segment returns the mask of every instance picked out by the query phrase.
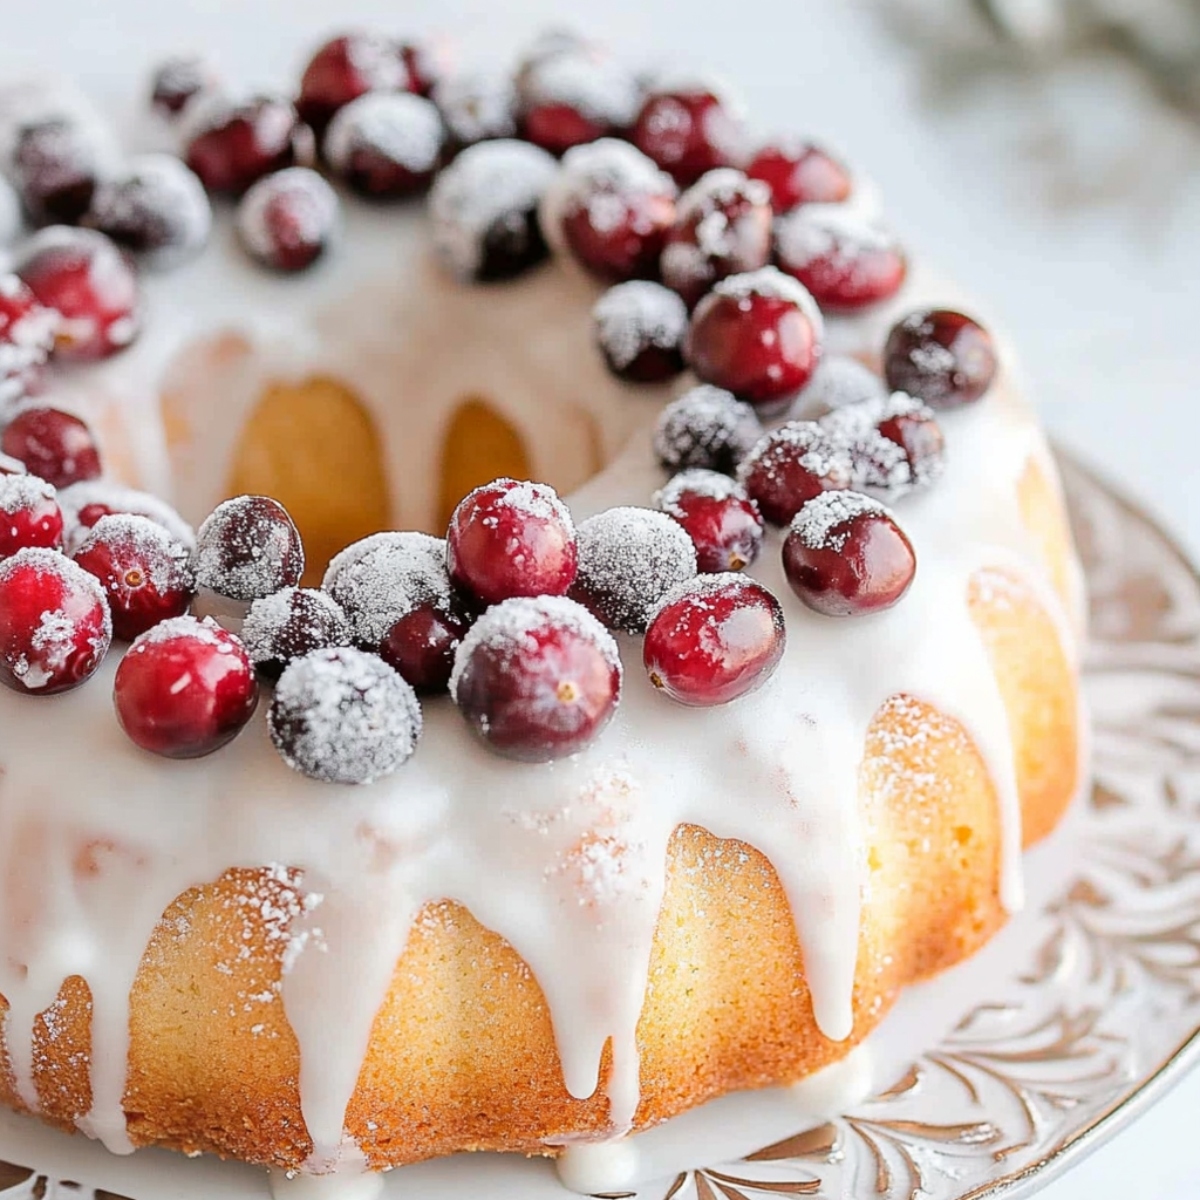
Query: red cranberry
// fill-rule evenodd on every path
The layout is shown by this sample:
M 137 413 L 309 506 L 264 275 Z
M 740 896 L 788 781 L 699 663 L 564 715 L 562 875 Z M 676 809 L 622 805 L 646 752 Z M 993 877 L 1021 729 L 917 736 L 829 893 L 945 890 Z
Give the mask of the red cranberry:
M 352 625 L 339 603 L 324 591 L 306 588 L 289 587 L 253 602 L 244 620 L 240 638 L 260 674 L 271 680 L 277 680 L 290 663 L 316 650 L 350 645 L 353 637 Z
M 72 121 L 56 118 L 24 127 L 18 134 L 11 158 L 12 175 L 28 215 L 35 225 L 76 224 L 88 209 L 99 175 L 99 158 L 96 147 L 88 131 Z
M 763 521 L 756 504 L 749 497 L 743 486 L 726 475 L 707 470 L 694 468 L 677 474 L 654 497 L 655 505 L 679 523 L 691 539 L 696 549 L 698 568 L 701 573 L 737 572 L 753 563 L 761 551 L 764 533 Z
M 323 145 L 324 155 L 332 170 L 357 192 L 367 197 L 380 199 L 404 197 L 426 189 L 440 161 L 446 135 L 440 115 L 431 101 L 406 93 L 372 93 L 359 98 L 338 112 L 329 126 Z
M 102 471 L 101 457 L 92 432 L 88 425 L 78 417 L 59 409 L 43 406 L 21 408 L 6 426 L 0 438 L 0 451 L 24 463 L 28 470 L 58 488 L 99 477 Z
M 680 197 L 676 218 L 660 260 L 664 284 L 678 292 L 692 308 L 716 282 L 734 274 L 755 271 L 767 265 L 770 259 L 772 218 L 769 191 L 762 182 L 749 180 L 740 172 L 727 168 L 709 172 Z
M 858 492 L 828 492 L 808 502 L 795 518 L 783 545 L 783 566 L 792 589 L 807 606 L 827 616 L 855 616 L 883 610 L 895 605 L 909 589 L 916 572 L 916 559 L 912 545 L 889 511 L 877 502 Z
M 854 481 L 854 466 L 850 454 L 830 437 L 820 425 L 810 422 L 789 422 L 764 437 L 739 467 L 739 478 L 767 521 L 778 526 L 787 525 L 806 503 L 824 491 L 846 489 Z
M 382 641 L 379 652 L 381 658 L 396 671 L 419 693 L 438 693 L 446 690 L 453 667 L 456 651 L 468 629 L 466 622 L 440 609 L 434 603 L 423 603 L 397 619 Z
M 297 106 L 301 118 L 320 134 L 340 109 L 367 92 L 407 90 L 412 81 L 400 48 L 391 40 L 370 33 L 356 32 L 331 39 L 318 49 L 303 72 Z
M 399 44 L 397 48 L 400 58 L 408 72 L 408 89 L 421 97 L 429 97 L 443 78 L 447 65 L 440 47 L 435 44 L 407 41 Z
M 907 261 L 893 234 L 879 224 L 849 213 L 837 205 L 808 205 L 777 221 L 775 239 L 777 265 L 805 285 L 823 309 L 852 312 L 895 295 L 907 275 Z
M 222 597 L 247 603 L 298 583 L 304 571 L 305 561 L 300 534 L 285 508 L 275 500 L 262 496 L 244 495 L 223 502 L 204 520 L 197 533 L 196 584 Z
M 653 282 L 634 280 L 611 287 L 593 307 L 593 320 L 597 341 L 610 371 L 619 378 L 636 383 L 660 383 L 681 373 L 684 368 L 682 345 L 687 330 L 688 316 L 684 303 L 673 291 Z
M 0 563 L 0 681 L 14 690 L 46 696 L 71 690 L 89 679 L 103 660 L 111 644 L 112 628 L 109 609 L 98 581 L 54 549 L 26 548 Z
M 924 483 L 940 473 L 944 461 L 945 439 L 941 427 L 931 409 L 918 402 L 895 404 L 896 399 L 910 400 L 905 393 L 895 393 L 885 405 L 885 414 L 876 427 L 881 435 L 902 449 L 914 483 Z
M 248 656 L 240 640 L 213 622 L 183 615 L 156 625 L 133 642 L 117 669 L 114 685 L 114 700 L 119 724 L 131 740 L 143 749 L 173 759 L 197 758 L 212 753 L 228 743 L 246 726 L 258 703 L 258 684 Z
M 297 272 L 308 268 L 324 254 L 335 235 L 339 220 L 339 203 L 336 193 L 320 175 L 307 167 L 292 167 L 265 177 L 253 185 L 239 201 L 236 221 L 239 238 L 245 251 L 260 264 L 282 272 Z
M 651 621 L 644 644 L 643 659 L 652 684 L 678 702 L 691 706 L 713 706 L 728 703 L 758 688 L 773 674 L 784 652 L 786 635 L 783 611 L 775 595 L 754 580 L 728 573 L 707 576 L 674 590 L 663 602 Z
M 619 700 L 622 673 L 619 655 L 612 637 L 584 608 L 564 597 L 518 598 L 506 600 L 484 614 L 459 646 L 449 689 L 469 725 L 491 748 L 508 757 L 525 761 L 542 762 L 576 753 L 594 739 L 611 719 Z
M 240 194 L 262 177 L 293 164 L 298 126 L 297 114 L 290 102 L 277 97 L 261 96 L 236 105 L 217 100 L 202 114 L 186 150 L 185 162 L 210 192 Z
M 151 105 L 170 120 L 180 116 L 190 103 L 203 93 L 214 89 L 217 83 L 216 77 L 210 65 L 202 58 L 196 55 L 182 55 L 167 59 L 155 69 L 151 79 Z
M 0 474 L 0 559 L 4 559 L 27 547 L 61 548 L 63 542 L 64 518 L 56 497 L 54 486 L 35 476 L 21 473 Z
M 753 408 L 734 397 L 730 392 L 708 385 L 699 385 L 666 406 L 660 415 L 654 434 L 654 449 L 659 461 L 670 470 L 699 466 L 731 475 L 763 436 L 763 427 Z
M 997 356 L 991 336 L 978 322 L 960 312 L 934 309 L 914 312 L 899 322 L 889 335 L 884 353 L 884 368 L 889 387 L 908 393 L 939 409 L 955 408 L 978 401 L 992 385 L 997 369 Z
M 823 324 L 819 311 L 806 290 L 772 267 L 748 274 L 731 276 L 718 284 L 700 303 L 693 314 L 687 345 L 687 359 L 699 378 L 729 391 L 767 414 L 781 410 L 807 382 L 815 371 L 822 348 Z
M 76 549 L 88 532 L 103 516 L 125 514 L 144 516 L 162 526 L 172 537 L 190 550 L 195 547 L 195 531 L 172 507 L 154 495 L 102 480 L 76 484 L 61 491 L 58 498 L 69 533 L 68 551 Z
M 0 274 L 0 403 L 18 399 L 40 389 L 45 365 L 53 349 L 59 321 L 57 313 L 41 304 L 23 281 L 16 274 Z
M 56 335 L 56 353 L 60 358 L 81 361 L 103 359 L 125 348 L 136 338 L 140 323 L 140 294 L 135 272 L 122 252 L 105 236 L 93 230 L 52 227 L 32 237 L 20 254 L 15 269 L 40 303 L 61 315 Z
M 569 513 L 552 488 L 542 484 L 501 479 L 472 491 L 454 510 L 447 535 L 447 563 L 452 582 L 482 608 L 513 596 L 564 595 L 576 578 L 577 552 L 574 526 Z
M 617 134 L 629 127 L 636 115 L 640 99 L 638 85 L 632 73 L 610 58 L 580 51 L 550 55 L 528 66 L 522 77 L 520 129 L 522 137 L 555 155 L 561 155 L 574 146 Z
M 469 147 L 486 140 L 513 138 L 517 132 L 516 95 L 512 80 L 503 74 L 481 73 L 463 73 L 451 75 L 439 81 L 432 95 L 442 117 L 454 148 Z
M 848 200 L 853 189 L 852 176 L 846 167 L 820 146 L 804 141 L 785 140 L 762 147 L 755 155 L 746 169 L 747 176 L 764 182 L 770 188 L 773 208 L 776 213 L 787 213 L 801 204 L 818 203 L 840 203 Z
M 745 150 L 745 129 L 736 108 L 710 88 L 700 87 L 653 91 L 643 105 L 636 119 L 631 136 L 634 145 L 675 178 L 681 186 L 689 185 L 713 168 L 737 165 Z
M 145 517 L 128 515 L 102 517 L 73 556 L 75 562 L 99 580 L 103 587 L 112 612 L 114 636 L 129 642 L 160 622 L 186 613 L 193 595 L 193 578 L 188 548 L 171 537 L 163 527 Z

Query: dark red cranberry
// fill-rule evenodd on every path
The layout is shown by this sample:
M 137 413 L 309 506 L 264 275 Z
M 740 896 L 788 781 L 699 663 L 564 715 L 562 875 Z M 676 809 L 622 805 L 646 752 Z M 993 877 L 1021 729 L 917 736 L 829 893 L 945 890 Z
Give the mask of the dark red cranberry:
M 945 439 L 939 423 L 931 411 L 923 406 L 895 412 L 880 421 L 878 427 L 880 434 L 902 448 L 915 478 L 919 479 L 937 466 L 939 470 L 944 453 Z
M 27 126 L 19 131 L 12 151 L 11 164 L 12 175 L 29 218 L 35 225 L 76 224 L 88 210 L 100 173 L 98 150 L 88 131 L 70 120 L 56 118 Z
M 163 527 L 143 516 L 114 515 L 101 518 L 73 556 L 74 561 L 100 581 L 112 612 L 114 636 L 129 642 L 160 622 L 186 614 L 194 592 L 189 550 L 174 539 Z
M 731 275 L 758 270 L 770 261 L 772 216 L 768 188 L 759 181 L 748 180 L 741 172 L 727 168 L 709 172 L 679 198 L 675 223 L 668 234 L 660 265 L 664 284 L 678 292 L 692 308 L 716 282 Z
M 730 392 L 708 385 L 699 385 L 666 406 L 660 415 L 654 434 L 654 448 L 659 461 L 671 471 L 689 467 L 700 467 L 731 474 L 762 437 L 763 427 L 753 408 L 733 396 Z
M 408 90 L 412 81 L 400 47 L 389 39 L 371 33 L 357 32 L 332 38 L 317 50 L 303 73 L 297 105 L 301 118 L 321 135 L 339 109 L 366 93 Z
M 441 81 L 445 72 L 445 63 L 437 45 L 428 43 L 406 41 L 399 43 L 397 50 L 400 57 L 408 72 L 407 88 L 421 97 L 429 97 Z
M 885 376 L 890 387 L 910 394 L 939 409 L 954 408 L 977 401 L 986 393 L 995 378 L 998 362 L 994 344 L 989 333 L 971 317 L 953 310 L 934 309 L 914 312 L 899 322 L 889 334 L 884 354 Z
M 132 741 L 145 750 L 174 759 L 189 759 L 208 755 L 230 742 L 248 723 L 258 702 L 258 684 L 249 658 L 240 640 L 213 622 L 183 615 L 156 625 L 133 642 L 117 669 L 114 685 L 114 700 L 119 724 Z
M 816 203 L 841 203 L 849 198 L 853 189 L 852 176 L 846 167 L 820 146 L 805 141 L 785 140 L 762 147 L 752 159 L 746 169 L 747 176 L 765 182 L 770 189 L 773 209 L 778 214 L 787 213 L 801 204 Z
M 730 391 L 767 415 L 782 410 L 813 375 L 821 353 L 823 330 L 821 316 L 807 291 L 772 267 L 748 274 L 732 276 L 724 280 L 700 302 L 693 314 L 686 350 L 689 363 L 700 379 Z
M 264 496 L 244 495 L 223 502 L 204 520 L 197 533 L 196 584 L 220 596 L 247 603 L 298 583 L 304 571 L 305 559 L 300 535 L 287 510 L 275 500 Z
M 732 104 L 707 87 L 653 91 L 645 101 L 635 121 L 631 136 L 634 145 L 675 178 L 681 186 L 688 186 L 714 168 L 737 165 L 745 153 L 745 130 L 740 116 Z
M 185 162 L 210 192 L 240 194 L 262 177 L 293 164 L 299 120 L 291 103 L 278 97 L 260 96 L 239 104 L 215 103 L 205 114 L 186 149 Z
M 104 516 L 126 514 L 144 516 L 162 526 L 172 537 L 190 550 L 195 546 L 195 531 L 171 506 L 153 495 L 104 480 L 76 484 L 60 491 L 58 498 L 68 530 L 68 552 L 78 547 L 87 533 Z
M 597 341 L 610 371 L 619 378 L 636 383 L 659 383 L 676 376 L 684 370 L 682 347 L 688 324 L 687 309 L 680 297 L 671 290 L 651 281 L 632 280 L 609 288 L 592 309 Z
M 472 491 L 454 510 L 447 533 L 447 563 L 452 582 L 481 608 L 511 597 L 566 594 L 576 576 L 577 552 L 574 526 L 571 517 L 553 489 L 543 484 L 501 479 Z
M 610 720 L 618 703 L 621 686 L 621 663 L 615 642 L 601 624 L 581 606 L 564 597 L 520 598 L 506 600 L 484 614 L 459 646 L 449 691 L 472 730 L 501 755 L 524 761 L 541 762 L 574 754 L 592 741 Z
M 40 695 L 51 695 L 71 690 L 89 679 L 103 660 L 111 644 L 112 628 L 109 609 L 98 581 L 57 551 L 44 548 L 26 548 L 0 563 L 0 682 L 17 691 Z
M 0 403 L 17 400 L 40 389 L 46 363 L 54 347 L 59 318 L 57 313 L 41 304 L 23 281 L 16 274 L 0 274 Z
M 244 620 L 241 638 L 260 675 L 276 681 L 290 663 L 316 650 L 351 645 L 353 632 L 349 619 L 339 603 L 325 592 L 316 589 L 289 587 L 253 602 Z
M 909 589 L 916 572 L 916 556 L 909 540 L 886 507 L 858 492 L 828 492 L 808 502 L 795 517 L 783 546 L 783 566 L 792 589 L 807 606 L 827 616 L 855 616 L 883 610 L 895 605 Z
M 397 619 L 382 641 L 379 651 L 380 657 L 394 669 L 419 693 L 436 693 L 446 691 L 452 670 L 457 649 L 469 629 L 466 622 L 430 603 L 423 603 Z
M 253 185 L 239 201 L 236 222 L 239 238 L 245 251 L 260 264 L 282 272 L 298 272 L 311 266 L 325 253 L 335 236 L 339 221 L 339 203 L 336 193 L 320 175 L 307 167 L 292 167 L 265 177 Z
M 56 311 L 60 317 L 56 333 L 56 356 L 83 362 L 107 357 L 127 347 L 138 334 L 140 323 L 140 294 L 136 275 L 126 256 L 107 237 L 95 231 L 57 226 L 42 231 L 28 242 L 18 257 L 15 270 L 41 304 Z
M 847 489 L 854 480 L 854 465 L 849 452 L 833 440 L 820 425 L 810 422 L 789 422 L 764 437 L 741 464 L 738 475 L 749 495 L 757 504 L 764 519 L 777 526 L 787 525 L 806 503 L 824 491 Z
M 694 468 L 677 474 L 654 497 L 655 505 L 679 523 L 695 545 L 699 572 L 705 573 L 738 572 L 754 562 L 760 553 L 764 535 L 763 520 L 756 505 L 740 483 L 721 473 Z
M 21 473 L 0 474 L 0 559 L 4 559 L 27 547 L 60 548 L 63 544 L 64 518 L 57 500 L 55 487 L 33 475 Z
M 565 52 L 547 56 L 527 67 L 522 77 L 520 127 L 522 137 L 555 155 L 561 155 L 574 146 L 617 134 L 628 128 L 636 115 L 640 99 L 639 89 L 633 74 L 611 58 L 584 52 Z
M 773 674 L 784 652 L 786 635 L 783 611 L 776 597 L 758 582 L 735 574 L 716 574 L 686 584 L 672 592 L 657 610 L 647 631 L 642 654 L 651 684 L 678 702 L 691 706 L 713 706 L 728 703 L 760 687 Z
M 413 690 L 395 671 L 376 656 L 350 647 L 320 649 L 292 662 L 281 675 L 268 713 L 268 731 L 282 758 L 292 769 L 322 782 L 357 785 L 370 783 L 392 773 L 408 760 L 417 747 L 422 729 L 421 708 Z
M 802 282 L 823 309 L 853 312 L 891 297 L 898 291 L 907 274 L 907 261 L 893 234 L 883 226 L 846 212 L 838 205 L 804 206 L 776 223 L 775 241 L 776 261 L 782 270 Z
M 339 111 L 330 124 L 323 143 L 324 156 L 332 170 L 354 190 L 366 197 L 380 199 L 400 198 L 422 191 L 428 186 L 440 162 L 445 140 L 445 129 L 435 105 L 427 99 L 407 93 L 369 93 Z
M 897 498 L 914 489 L 934 482 L 944 467 L 944 437 L 933 410 L 906 393 L 894 392 L 838 408 L 821 417 L 819 423 L 836 445 L 849 454 L 854 466 L 854 487 L 867 487 L 888 493 L 889 498 Z
M 74 483 L 98 478 L 102 471 L 101 458 L 92 430 L 81 418 L 62 410 L 46 406 L 30 406 L 18 410 L 0 435 L 0 451 L 22 462 L 31 473 L 45 480 L 57 488 L 64 488 Z
M 214 89 L 218 81 L 210 65 L 198 55 L 181 55 L 167 59 L 157 67 L 151 78 L 151 105 L 170 120 L 180 116 L 190 103 L 203 93 Z

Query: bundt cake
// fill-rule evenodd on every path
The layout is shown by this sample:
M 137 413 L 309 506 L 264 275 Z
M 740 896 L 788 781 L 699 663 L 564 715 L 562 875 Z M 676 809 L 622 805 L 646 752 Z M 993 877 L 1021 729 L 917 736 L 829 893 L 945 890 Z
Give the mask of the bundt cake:
M 428 49 L 358 32 L 330 40 L 309 62 L 294 99 L 230 91 L 199 59 L 177 59 L 156 72 L 152 99 L 177 149 L 124 160 L 96 116 L 63 87 L 24 83 L 0 91 L 1 202 L 39 230 L 14 241 L 0 297 L 0 1015 L 0 1103 L 126 1151 L 149 1144 L 223 1155 L 293 1174 L 356 1176 L 469 1149 L 553 1156 L 610 1144 L 727 1092 L 795 1082 L 844 1057 L 876 1027 L 903 988 L 971 956 L 1022 902 L 1021 849 L 1052 831 L 1080 784 L 1082 734 L 1076 692 L 1082 589 L 1053 462 L 1005 348 L 883 225 L 872 186 L 820 144 L 784 137 L 754 148 L 734 99 L 707 81 L 648 80 L 578 37 L 542 38 L 505 77 L 448 73 Z

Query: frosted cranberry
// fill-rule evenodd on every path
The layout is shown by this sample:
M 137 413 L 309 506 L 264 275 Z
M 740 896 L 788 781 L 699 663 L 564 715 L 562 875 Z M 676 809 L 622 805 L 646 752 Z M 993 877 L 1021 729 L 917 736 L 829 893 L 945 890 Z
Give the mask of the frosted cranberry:
M 66 360 L 87 361 L 108 357 L 127 347 L 135 339 L 140 327 L 140 293 L 136 275 L 127 257 L 104 235 L 94 231 L 60 226 L 47 229 L 31 238 L 18 257 L 15 270 L 41 304 L 56 311 L 60 317 L 56 333 L 56 356 Z
M 259 673 L 270 680 L 277 680 L 290 663 L 317 650 L 350 645 L 354 636 L 351 624 L 341 605 L 324 591 L 306 588 L 287 587 L 269 596 L 255 600 L 246 615 L 241 632 L 242 640 Z
M 382 199 L 404 197 L 426 189 L 440 162 L 445 140 L 445 128 L 433 102 L 408 93 L 372 93 L 356 100 L 338 112 L 330 124 L 323 143 L 323 152 L 331 169 L 353 189 L 366 197 Z
M 520 129 L 522 137 L 556 155 L 561 155 L 574 146 L 617 134 L 628 128 L 636 115 L 640 99 L 639 89 L 633 74 L 610 58 L 583 51 L 551 54 L 528 66 L 522 76 L 520 92 L 521 100 Z
M 217 82 L 214 72 L 206 60 L 196 55 L 180 55 L 165 60 L 153 72 L 150 85 L 150 95 L 152 107 L 169 119 L 174 119 L 180 116 L 192 101 L 203 93 L 213 89 Z
M 78 547 L 89 531 L 104 516 L 126 514 L 144 516 L 162 526 L 172 537 L 190 550 L 195 546 L 195 531 L 170 505 L 153 495 L 104 480 L 78 483 L 60 491 L 58 498 L 68 529 L 68 553 Z
M 783 565 L 792 590 L 809 608 L 828 616 L 855 616 L 883 610 L 895 605 L 909 589 L 916 572 L 916 557 L 911 543 L 887 508 L 858 492 L 828 492 L 808 502 L 795 517 L 783 546 Z
M 517 133 L 516 95 L 512 80 L 503 74 L 483 72 L 464 72 L 451 75 L 439 81 L 432 95 L 445 124 L 453 150 L 468 147 L 486 140 L 512 138 Z
M 419 693 L 438 693 L 446 690 L 453 667 L 456 650 L 469 629 L 466 622 L 430 603 L 423 603 L 397 619 L 383 639 L 379 651 L 380 657 Z
M 643 649 L 643 661 L 652 684 L 679 703 L 703 708 L 728 703 L 760 687 L 776 669 L 787 644 L 784 617 L 779 601 L 768 589 L 748 578 L 733 574 L 716 574 L 685 584 L 666 597 L 650 622 Z
M 264 496 L 244 495 L 223 502 L 204 521 L 197 532 L 196 585 L 235 601 L 249 602 L 298 583 L 304 571 L 305 561 L 300 534 L 285 508 L 275 500 Z
M 97 580 L 53 549 L 26 548 L 0 563 L 0 682 L 15 690 L 41 695 L 51 695 L 71 690 L 89 679 L 103 660 L 111 643 L 112 627 L 108 605 Z
M 282 272 L 297 272 L 308 268 L 324 254 L 335 236 L 339 221 L 339 203 L 336 193 L 320 175 L 307 167 L 292 167 L 265 177 L 253 185 L 242 198 L 237 209 L 236 226 L 242 246 L 253 259 L 263 265 Z
M 823 329 L 821 318 L 807 291 L 770 266 L 749 274 L 732 276 L 718 284 L 698 305 L 692 318 L 686 350 L 687 360 L 699 378 L 729 391 L 769 415 L 784 408 L 813 375 L 821 353 Z
M 613 638 L 585 609 L 563 596 L 507 599 L 484 614 L 459 646 L 450 683 L 450 692 L 473 731 L 498 753 L 522 761 L 541 762 L 574 754 L 592 741 L 608 723 L 617 707 L 621 685 L 621 663 Z
M 631 136 L 634 145 L 675 178 L 681 186 L 689 185 L 713 168 L 736 165 L 743 156 L 745 148 L 745 130 L 740 116 L 731 104 L 712 90 L 701 87 L 652 92 L 645 101 L 635 121 Z
M 6 455 L 0 453 L 0 478 L 15 475 L 25 475 L 28 473 L 23 463 Z
M 820 425 L 810 422 L 789 422 L 764 437 L 739 467 L 739 478 L 767 522 L 781 526 L 788 524 L 807 502 L 825 491 L 849 488 L 854 479 L 854 465 L 848 450 L 834 441 Z
M 230 742 L 248 723 L 258 702 L 258 685 L 250 660 L 239 638 L 210 621 L 183 615 L 158 624 L 135 640 L 118 667 L 114 683 L 114 700 L 118 721 L 129 738 L 142 749 L 173 759 L 190 759 L 210 754 Z
M 301 118 L 320 134 L 340 109 L 368 92 L 407 90 L 412 80 L 399 47 L 389 39 L 371 33 L 357 32 L 332 38 L 318 49 L 304 70 L 297 105 Z
M 99 163 L 97 150 L 89 133 L 75 122 L 56 118 L 28 126 L 20 130 L 12 151 L 11 164 L 12 175 L 27 213 L 35 225 L 74 224 L 87 212 L 99 177 Z
M 593 320 L 597 341 L 610 371 L 619 378 L 636 383 L 660 383 L 679 374 L 684 370 L 682 347 L 688 324 L 688 314 L 683 301 L 671 290 L 651 281 L 632 280 L 609 288 L 593 308 Z
M 733 274 L 750 272 L 766 266 L 770 259 L 772 218 L 769 191 L 762 182 L 749 180 L 740 171 L 721 169 L 709 172 L 679 198 L 675 223 L 668 234 L 661 260 L 662 281 L 681 295 L 690 308 L 717 282 Z
M 210 192 L 240 194 L 262 177 L 290 165 L 294 161 L 298 121 L 296 112 L 291 103 L 278 97 L 260 96 L 238 104 L 216 103 L 204 116 L 186 149 L 185 162 Z
M 114 636 L 130 641 L 160 622 L 186 613 L 193 594 L 193 578 L 188 547 L 172 539 L 163 527 L 145 517 L 129 515 L 103 516 L 73 555 L 75 562 L 100 581 L 112 611 Z
M 408 72 L 407 88 L 419 96 L 428 97 L 442 80 L 447 65 L 438 46 L 422 42 L 404 41 L 397 46 L 397 52 Z
M 502 479 L 474 490 L 454 509 L 447 535 L 447 563 L 452 582 L 482 608 L 513 596 L 564 595 L 576 579 L 577 551 L 574 526 L 569 513 L 552 488 L 541 484 Z
M 802 204 L 817 203 L 841 203 L 849 198 L 853 189 L 852 177 L 846 167 L 821 147 L 808 142 L 786 140 L 762 147 L 752 159 L 746 169 L 747 176 L 764 182 L 770 188 L 773 210 L 782 215 Z
M 763 436 L 763 427 L 753 408 L 722 389 L 707 385 L 698 385 L 666 406 L 660 415 L 654 432 L 654 450 L 659 461 L 670 470 L 699 466 L 731 475 Z
M 46 363 L 53 349 L 59 318 L 53 310 L 42 305 L 23 281 L 15 274 L 0 274 L 0 402 L 15 400 L 40 389 Z
M 956 311 L 935 309 L 918 311 L 904 318 L 890 332 L 884 353 L 884 369 L 889 386 L 917 397 L 933 407 L 941 409 L 955 408 L 978 401 L 987 391 L 995 378 L 998 362 L 994 344 L 989 333 L 971 317 Z
M 64 518 L 53 486 L 36 476 L 14 472 L 0 474 L 0 559 L 6 558 L 27 547 L 60 548 L 63 542 Z
M 902 449 L 914 481 L 920 484 L 941 471 L 945 450 L 945 438 L 939 423 L 931 410 L 921 404 L 898 406 L 893 405 L 877 426 L 879 433 Z
M 0 451 L 22 462 L 28 470 L 58 488 L 99 477 L 102 471 L 101 457 L 93 434 L 89 426 L 79 417 L 59 409 L 43 406 L 21 408 L 5 427 L 0 438 Z
M 675 475 L 653 498 L 656 506 L 679 523 L 691 539 L 696 549 L 698 569 L 703 573 L 737 572 L 753 563 L 761 551 L 764 533 L 763 521 L 757 507 L 741 484 L 723 474 L 707 470 L 694 468 Z

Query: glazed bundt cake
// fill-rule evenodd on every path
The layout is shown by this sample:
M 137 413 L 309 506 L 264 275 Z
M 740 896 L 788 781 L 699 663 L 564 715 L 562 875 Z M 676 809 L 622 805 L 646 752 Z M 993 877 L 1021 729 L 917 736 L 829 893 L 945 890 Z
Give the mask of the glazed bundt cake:
M 0 93 L 0 150 L 25 222 L 0 293 L 0 908 L 0 1103 L 126 1151 L 151 1144 L 228 1156 L 293 1174 L 362 1174 L 468 1149 L 554 1156 L 620 1140 L 726 1092 L 795 1082 L 844 1057 L 876 1027 L 904 987 L 964 960 L 1021 904 L 1021 849 L 1055 828 L 1082 776 L 1077 667 L 1082 591 L 1054 465 L 1003 347 L 886 229 L 872 188 L 826 148 L 787 137 L 753 148 L 734 100 L 709 83 L 646 82 L 596 46 L 563 35 L 541 40 L 506 78 L 448 73 L 421 47 L 355 33 L 325 44 L 306 67 L 296 98 L 233 95 L 196 59 L 165 64 L 153 89 L 179 150 L 124 161 L 87 107 L 58 87 L 16 85 Z M 428 206 L 385 204 L 430 189 Z

